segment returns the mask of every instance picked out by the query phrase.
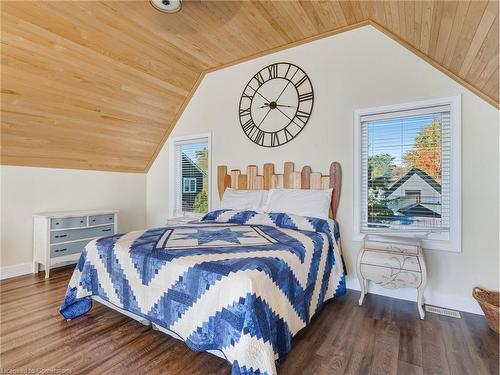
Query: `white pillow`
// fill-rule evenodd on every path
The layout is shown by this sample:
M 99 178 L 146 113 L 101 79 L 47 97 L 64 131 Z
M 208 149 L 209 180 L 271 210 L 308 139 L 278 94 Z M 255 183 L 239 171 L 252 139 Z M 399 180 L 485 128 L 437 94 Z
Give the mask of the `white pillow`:
M 259 212 L 263 212 L 263 207 L 267 199 L 268 191 L 266 190 L 240 190 L 229 188 L 227 188 L 224 193 L 223 197 L 220 204 L 220 209 L 247 210 L 253 210 Z
M 268 196 L 267 201 L 264 207 L 264 212 L 281 212 L 303 216 L 314 217 L 324 219 L 328 219 L 331 199 L 333 189 L 320 190 L 308 189 L 270 189 Z

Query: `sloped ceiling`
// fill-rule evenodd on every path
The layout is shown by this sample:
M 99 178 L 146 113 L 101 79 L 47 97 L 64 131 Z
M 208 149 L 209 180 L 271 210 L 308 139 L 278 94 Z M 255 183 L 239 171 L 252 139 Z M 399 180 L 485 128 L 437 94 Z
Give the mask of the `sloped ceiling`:
M 170 15 L 158 12 L 146 1 L 77 1 L 73 2 L 41 1 L 2 1 L 2 63 L 1 164 L 140 172 L 147 171 L 203 75 L 207 72 L 270 52 L 362 25 L 371 23 L 498 108 L 499 99 L 499 42 L 498 1 L 404 1 L 246 2 L 184 1 L 181 13 Z

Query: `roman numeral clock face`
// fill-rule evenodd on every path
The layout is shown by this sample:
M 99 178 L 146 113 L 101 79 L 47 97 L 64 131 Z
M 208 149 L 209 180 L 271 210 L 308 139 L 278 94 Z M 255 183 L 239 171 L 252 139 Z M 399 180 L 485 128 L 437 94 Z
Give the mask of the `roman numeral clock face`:
M 249 139 L 260 146 L 269 147 L 274 147 L 282 145 L 290 141 L 300 133 L 307 123 L 311 114 L 314 96 L 312 84 L 304 71 L 294 64 L 284 63 L 275 63 L 262 69 L 251 78 L 244 90 L 240 100 L 239 109 L 239 116 L 242 129 Z

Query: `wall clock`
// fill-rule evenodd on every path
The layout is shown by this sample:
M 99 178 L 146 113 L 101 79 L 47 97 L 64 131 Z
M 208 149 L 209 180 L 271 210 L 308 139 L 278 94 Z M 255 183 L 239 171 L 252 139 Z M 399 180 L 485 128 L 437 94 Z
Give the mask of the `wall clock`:
M 269 147 L 276 147 L 284 144 L 292 140 L 301 132 L 308 122 L 313 107 L 314 97 L 313 89 L 310 79 L 302 69 L 293 64 L 280 62 L 269 65 L 258 72 L 251 78 L 243 91 L 239 105 L 239 116 L 242 129 L 249 139 L 260 146 Z

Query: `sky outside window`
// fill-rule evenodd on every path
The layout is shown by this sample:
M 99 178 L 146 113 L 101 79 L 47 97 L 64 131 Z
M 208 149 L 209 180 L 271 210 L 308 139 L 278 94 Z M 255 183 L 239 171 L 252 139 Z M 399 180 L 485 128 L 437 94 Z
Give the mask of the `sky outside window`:
M 384 154 L 388 154 L 394 158 L 394 165 L 404 167 L 403 156 L 414 147 L 416 138 L 422 129 L 426 128 L 434 120 L 441 122 L 441 114 L 431 114 L 429 115 L 422 115 L 402 118 L 378 120 L 369 122 L 368 127 L 368 157 Z

